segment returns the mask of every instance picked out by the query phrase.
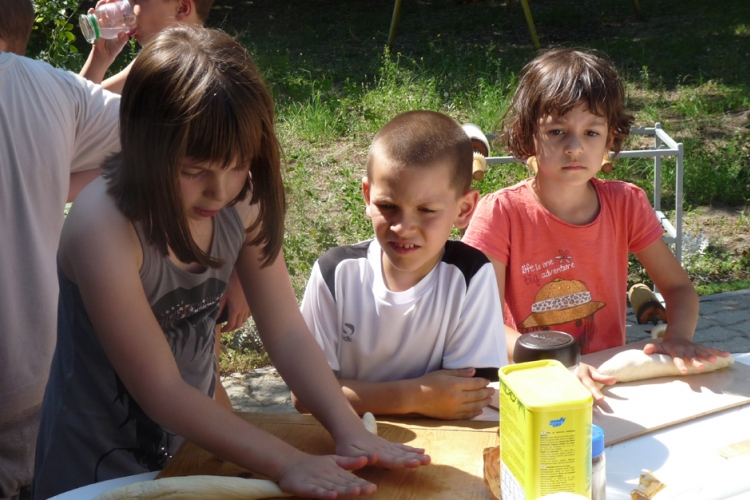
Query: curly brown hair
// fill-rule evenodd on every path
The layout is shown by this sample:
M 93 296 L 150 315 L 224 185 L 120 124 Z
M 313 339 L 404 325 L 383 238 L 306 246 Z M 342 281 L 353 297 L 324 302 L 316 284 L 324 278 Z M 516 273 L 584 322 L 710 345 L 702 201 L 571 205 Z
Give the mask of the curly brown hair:
M 502 124 L 499 139 L 514 157 L 524 160 L 535 155 L 534 139 L 541 118 L 554 112 L 563 115 L 580 103 L 586 103 L 590 112 L 606 119 L 610 130 L 609 141 L 611 150 L 618 153 L 633 124 L 633 117 L 625 110 L 625 91 L 620 77 L 611 63 L 592 53 L 566 48 L 558 48 L 544 51 L 522 69 L 518 86 L 508 109 L 501 119 Z

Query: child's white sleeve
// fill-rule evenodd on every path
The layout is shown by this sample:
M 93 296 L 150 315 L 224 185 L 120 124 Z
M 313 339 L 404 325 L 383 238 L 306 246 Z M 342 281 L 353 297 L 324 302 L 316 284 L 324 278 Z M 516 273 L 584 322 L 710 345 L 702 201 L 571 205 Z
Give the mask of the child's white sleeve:
M 446 346 L 443 358 L 443 368 L 452 369 L 464 368 L 499 367 L 507 365 L 507 352 L 502 310 L 495 273 L 492 264 L 488 262 L 471 278 L 461 310 L 455 313 L 460 315 L 457 327 L 446 339 Z
M 120 96 L 109 92 L 97 85 L 69 71 L 60 71 L 77 103 L 76 118 L 75 146 L 74 155 L 71 159 L 71 172 L 83 171 L 102 166 L 102 162 L 108 155 L 120 151 L 119 124 L 119 118 Z
M 339 361 L 337 355 L 339 341 L 338 330 L 337 304 L 326 284 L 316 261 L 307 285 L 301 306 L 301 312 L 309 329 L 324 352 L 329 365 L 334 372 L 338 373 L 340 368 Z

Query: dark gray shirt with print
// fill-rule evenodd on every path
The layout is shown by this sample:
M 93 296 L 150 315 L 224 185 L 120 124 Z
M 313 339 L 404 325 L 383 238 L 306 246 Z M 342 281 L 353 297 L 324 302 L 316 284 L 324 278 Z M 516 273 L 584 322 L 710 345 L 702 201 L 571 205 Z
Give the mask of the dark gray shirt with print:
M 58 267 L 60 294 L 58 310 L 58 341 L 44 398 L 37 450 L 33 493 L 35 498 L 45 498 L 91 483 L 163 468 L 182 443 L 182 438 L 163 428 L 146 415 L 121 382 L 105 353 L 90 322 L 78 287 L 64 276 Z M 184 381 L 213 398 L 216 383 L 215 342 L 215 326 L 220 300 L 226 288 L 232 269 L 245 238 L 244 226 L 236 210 L 228 206 L 215 215 L 210 255 L 226 262 L 221 268 L 194 273 L 181 269 L 147 243 L 139 224 L 135 225 L 144 252 L 140 276 L 148 301 L 170 347 Z

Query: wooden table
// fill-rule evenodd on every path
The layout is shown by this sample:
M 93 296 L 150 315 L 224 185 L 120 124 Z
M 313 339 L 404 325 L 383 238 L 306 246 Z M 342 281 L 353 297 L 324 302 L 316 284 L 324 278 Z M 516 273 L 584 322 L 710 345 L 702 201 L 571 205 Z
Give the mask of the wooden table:
M 378 485 L 377 493 L 367 498 L 392 500 L 407 499 L 453 500 L 457 498 L 468 499 L 491 499 L 483 480 L 483 449 L 499 445 L 497 422 L 467 421 L 444 421 L 429 419 L 394 419 L 378 419 L 378 435 L 392 442 L 398 442 L 425 449 L 432 459 L 431 465 L 415 469 L 395 470 L 391 471 L 375 467 L 368 467 L 354 473 Z M 329 433 L 311 415 L 236 413 L 243 419 L 306 452 L 319 455 L 334 453 L 334 443 Z M 187 441 L 158 477 L 167 477 L 203 474 L 263 478 L 238 466 L 220 459 Z

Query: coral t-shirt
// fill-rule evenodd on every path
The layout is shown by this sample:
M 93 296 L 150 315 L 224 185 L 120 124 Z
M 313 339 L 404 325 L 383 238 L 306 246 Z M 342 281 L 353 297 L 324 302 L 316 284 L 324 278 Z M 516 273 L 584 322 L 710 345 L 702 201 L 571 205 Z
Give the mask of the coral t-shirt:
M 594 352 L 624 344 L 627 296 L 628 253 L 639 253 L 662 236 L 663 230 L 643 190 L 632 184 L 593 178 L 592 182 L 599 200 L 600 212 L 592 223 L 580 226 L 569 224 L 554 216 L 539 203 L 532 191 L 530 179 L 488 195 L 481 200 L 462 240 L 506 265 L 504 316 L 506 324 L 523 333 L 541 330 L 557 330 L 569 333 L 578 339 L 582 353 Z

